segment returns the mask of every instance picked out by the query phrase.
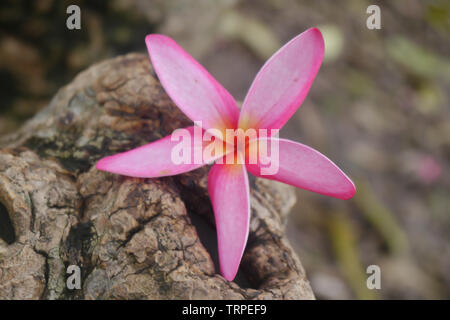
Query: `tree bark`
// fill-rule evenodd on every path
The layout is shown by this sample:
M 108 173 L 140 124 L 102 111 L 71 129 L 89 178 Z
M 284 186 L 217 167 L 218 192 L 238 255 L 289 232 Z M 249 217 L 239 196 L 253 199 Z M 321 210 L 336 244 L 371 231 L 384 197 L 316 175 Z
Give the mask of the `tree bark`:
M 95 162 L 102 157 L 134 148 L 170 134 L 175 129 L 192 124 L 170 100 L 159 83 L 148 58 L 140 54 L 130 54 L 97 64 L 82 73 L 57 93 L 48 106 L 16 132 L 0 139 L 0 299 L 310 299 L 314 297 L 300 262 L 284 234 L 283 227 L 287 213 L 295 202 L 295 195 L 291 187 L 261 179 L 251 179 L 251 228 L 248 244 L 235 282 L 227 282 L 218 272 L 217 254 L 213 215 L 207 191 L 208 166 L 182 175 L 157 179 L 137 179 L 101 172 L 95 169 Z M 68 265 L 78 265 L 81 269 L 81 290 L 71 290 L 66 287 Z

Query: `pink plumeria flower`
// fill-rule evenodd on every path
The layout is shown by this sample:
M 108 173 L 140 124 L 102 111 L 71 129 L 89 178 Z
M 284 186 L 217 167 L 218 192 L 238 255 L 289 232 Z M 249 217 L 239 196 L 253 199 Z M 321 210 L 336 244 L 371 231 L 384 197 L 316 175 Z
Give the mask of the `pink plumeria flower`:
M 233 97 L 194 59 L 173 40 L 163 35 L 151 34 L 146 37 L 146 43 L 151 60 L 159 79 L 167 93 L 179 108 L 194 122 L 201 122 L 203 130 L 214 129 L 222 131 L 226 129 L 280 129 L 288 120 L 304 100 L 319 69 L 323 58 L 324 46 L 322 35 L 318 29 L 311 28 L 296 37 L 286 44 L 267 61 L 257 75 L 244 101 L 240 111 Z M 355 194 L 355 187 L 352 181 L 329 159 L 314 149 L 299 143 L 273 136 L 261 138 L 257 141 L 277 139 L 280 154 L 278 172 L 267 176 L 260 173 L 262 162 L 225 164 L 224 162 L 213 164 L 208 177 L 208 189 L 214 212 L 216 223 L 221 274 L 231 282 L 235 277 L 248 239 L 250 216 L 250 197 L 247 171 L 257 176 L 279 181 L 307 190 L 342 199 L 349 199 Z M 196 169 L 222 157 L 219 153 L 216 158 L 206 159 L 200 163 L 174 164 L 171 160 L 172 149 L 177 143 L 168 136 L 157 141 L 126 152 L 101 159 L 96 165 L 99 170 L 135 177 L 155 178 L 180 174 Z M 195 127 L 188 127 L 189 132 L 193 132 Z

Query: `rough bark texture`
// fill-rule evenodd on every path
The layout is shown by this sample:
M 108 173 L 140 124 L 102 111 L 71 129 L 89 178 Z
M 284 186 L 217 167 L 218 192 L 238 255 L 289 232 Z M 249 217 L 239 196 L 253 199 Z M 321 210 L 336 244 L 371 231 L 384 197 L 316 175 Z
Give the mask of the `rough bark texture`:
M 296 200 L 291 187 L 265 180 L 251 179 L 251 200 L 252 212 L 250 236 L 239 274 L 234 282 L 228 282 L 218 274 L 216 245 L 213 216 L 207 192 L 207 167 L 183 175 L 158 179 L 136 179 L 96 171 L 94 164 L 101 157 L 130 149 L 170 134 L 174 129 L 190 125 L 189 121 L 170 100 L 162 88 L 147 57 L 139 54 L 130 54 L 95 65 L 79 75 L 74 81 L 59 91 L 48 106 L 17 132 L 0 139 L 0 299 L 309 299 L 314 297 L 300 262 L 283 234 L 283 225 L 286 215 Z M 67 267 L 73 264 L 80 266 L 82 273 L 82 287 L 79 291 L 66 289 Z

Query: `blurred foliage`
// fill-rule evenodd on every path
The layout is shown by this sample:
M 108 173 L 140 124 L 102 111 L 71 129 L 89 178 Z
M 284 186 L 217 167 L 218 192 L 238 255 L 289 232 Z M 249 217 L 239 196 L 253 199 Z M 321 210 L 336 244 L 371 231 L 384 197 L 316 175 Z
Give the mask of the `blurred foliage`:
M 97 61 L 131 51 L 145 51 L 144 35 L 158 31 L 173 37 L 206 67 L 237 99 L 242 100 L 253 78 L 266 59 L 284 43 L 307 28 L 317 26 L 323 32 L 326 50 L 324 62 L 305 102 L 281 132 L 282 136 L 305 143 L 329 156 L 356 181 L 357 194 L 351 201 L 339 201 L 298 189 L 298 201 L 287 227 L 288 234 L 305 267 L 317 297 L 325 299 L 346 298 L 450 298 L 450 111 L 449 106 L 450 76 L 450 4 L 448 0 L 424 1 L 416 0 L 376 1 L 381 9 L 381 30 L 367 30 L 366 25 L 366 8 L 373 2 L 357 0 L 336 1 L 266 0 L 169 0 L 58 1 L 54 0 L 20 1 L 3 0 L 0 5 L 0 134 L 12 131 L 46 104 L 59 87 L 70 81 L 76 73 Z M 66 6 L 78 3 L 82 12 L 82 31 L 70 31 L 65 28 Z M 371 291 L 366 288 L 366 267 L 372 264 L 380 265 L 382 274 L 381 291 Z
M 438 56 L 431 51 L 421 47 L 415 44 L 411 41 L 401 36 L 396 36 L 388 40 L 388 52 L 394 61 L 404 66 L 406 70 L 420 77 L 431 79 L 438 77 L 443 77 L 445 80 L 450 81 L 450 63 L 444 59 Z
M 14 129 L 23 120 L 31 116 L 46 104 L 48 100 L 63 84 L 67 83 L 79 72 L 93 63 L 106 58 L 136 50 L 142 50 L 142 39 L 153 30 L 153 26 L 137 9 L 131 10 L 132 5 L 122 1 L 85 0 L 69 1 L 42 0 L 38 1 L 16 0 L 5 0 L 0 3 L 0 129 L 0 134 Z M 67 14 L 66 9 L 71 3 L 81 7 L 81 30 L 67 30 L 66 25 Z M 8 115 L 8 120 L 1 115 Z
M 326 62 L 332 61 L 338 59 L 341 54 L 342 54 L 344 43 L 343 35 L 340 28 L 336 25 L 328 24 L 318 26 L 322 33 L 326 47 L 325 49 L 324 60 Z
M 355 236 L 356 230 L 349 220 L 346 216 L 346 212 L 333 212 L 328 219 L 328 223 L 330 238 L 340 270 L 345 277 L 349 285 L 354 291 L 356 296 L 360 299 L 376 299 L 378 295 L 377 291 L 369 290 L 366 285 L 367 276 L 357 253 L 357 244 Z
M 354 201 L 360 211 L 375 230 L 381 236 L 385 243 L 389 254 L 397 255 L 404 254 L 408 248 L 407 238 L 402 229 L 398 224 L 393 213 L 378 200 L 367 182 L 362 180 L 355 180 L 358 187 L 358 196 L 354 198 Z

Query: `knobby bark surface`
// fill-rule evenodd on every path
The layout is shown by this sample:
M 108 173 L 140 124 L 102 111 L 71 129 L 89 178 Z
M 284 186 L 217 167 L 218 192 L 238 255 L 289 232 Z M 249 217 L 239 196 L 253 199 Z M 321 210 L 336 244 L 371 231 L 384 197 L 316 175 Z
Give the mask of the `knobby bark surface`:
M 175 129 L 192 124 L 170 100 L 159 83 L 147 55 L 130 54 L 97 64 L 82 73 L 57 93 L 48 106 L 16 132 L 0 139 L 0 299 L 314 299 L 302 266 L 283 233 L 285 218 L 296 199 L 292 188 L 275 182 L 251 178 L 251 228 L 248 244 L 235 282 L 228 282 L 219 274 L 213 215 L 207 191 L 208 166 L 183 175 L 158 179 L 137 179 L 101 172 L 95 169 L 95 162 L 102 157 L 134 148 L 170 134 Z M 68 265 L 78 265 L 81 269 L 82 289 L 70 290 L 66 287 Z

